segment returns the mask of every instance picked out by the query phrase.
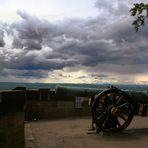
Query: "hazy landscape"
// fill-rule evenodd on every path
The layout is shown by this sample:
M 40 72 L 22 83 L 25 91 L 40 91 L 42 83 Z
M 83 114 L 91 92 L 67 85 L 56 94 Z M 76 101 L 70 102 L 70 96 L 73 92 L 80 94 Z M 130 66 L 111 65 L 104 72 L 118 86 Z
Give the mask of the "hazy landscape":
M 127 90 L 135 90 L 140 91 L 144 90 L 148 91 L 148 85 L 144 85 L 136 84 L 138 85 L 130 84 L 89 84 L 83 83 L 85 84 L 80 83 L 74 84 L 76 83 L 20 83 L 4 82 L 0 82 L 0 90 L 10 90 L 15 88 L 16 87 L 26 87 L 26 89 L 38 89 L 42 88 L 55 89 L 56 85 L 61 85 L 68 86 L 79 87 L 96 88 L 105 89 L 109 87 L 111 85 L 112 85 L 120 89 Z

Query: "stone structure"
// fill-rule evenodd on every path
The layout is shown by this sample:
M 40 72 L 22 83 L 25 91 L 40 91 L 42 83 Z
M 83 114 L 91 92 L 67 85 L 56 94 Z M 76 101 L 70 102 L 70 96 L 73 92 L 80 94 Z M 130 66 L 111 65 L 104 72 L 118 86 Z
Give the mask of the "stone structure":
M 0 148 L 24 148 L 25 145 L 24 140 L 24 110 L 25 96 L 25 92 L 23 91 L 18 91 L 15 90 L 11 91 L 6 91 L 0 92 Z
M 67 117 L 86 116 L 90 115 L 90 109 L 87 104 L 88 104 L 88 98 L 81 102 L 82 104 L 80 108 L 76 107 L 76 97 L 72 96 L 59 95 L 55 95 L 54 91 L 52 90 L 45 89 L 42 89 L 38 90 L 32 90 L 26 91 L 27 101 L 26 100 L 25 118 L 27 120 L 38 120 L 42 119 L 42 120 L 46 119 L 60 118 Z
M 0 92 L 0 148 L 24 148 L 25 146 L 24 131 L 24 120 L 41 120 L 57 118 L 69 117 L 84 116 L 88 116 L 90 113 L 89 107 L 87 105 L 87 101 L 88 99 L 81 100 L 77 99 L 76 103 L 76 98 L 73 96 L 55 95 L 55 91 L 53 90 L 48 89 L 30 90 L 25 89 L 27 88 L 21 87 L 16 87 L 16 88 L 10 91 L 4 91 Z

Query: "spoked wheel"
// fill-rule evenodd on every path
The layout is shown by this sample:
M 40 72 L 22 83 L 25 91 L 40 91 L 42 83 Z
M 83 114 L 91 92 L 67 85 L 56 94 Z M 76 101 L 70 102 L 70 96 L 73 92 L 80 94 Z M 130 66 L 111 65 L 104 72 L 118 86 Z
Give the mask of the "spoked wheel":
M 101 131 L 108 132 L 112 133 L 121 131 L 126 128 L 127 128 L 131 121 L 133 117 L 133 107 L 131 103 L 130 104 L 129 96 L 124 92 L 120 90 L 115 88 L 111 88 L 103 92 L 97 96 L 96 97 L 92 107 L 93 114 L 93 118 L 95 122 L 97 130 Z

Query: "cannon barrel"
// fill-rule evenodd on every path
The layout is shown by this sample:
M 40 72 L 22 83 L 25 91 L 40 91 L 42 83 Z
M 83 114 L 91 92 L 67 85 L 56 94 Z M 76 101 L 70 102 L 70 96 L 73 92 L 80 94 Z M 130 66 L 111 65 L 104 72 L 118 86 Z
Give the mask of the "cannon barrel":
M 132 103 L 137 103 L 148 104 L 148 91 L 125 91 L 130 97 Z
M 101 89 L 93 88 L 77 87 L 71 87 L 67 86 L 57 85 L 56 88 L 56 94 L 62 94 L 70 96 L 71 95 L 83 97 L 92 97 L 98 94 L 99 94 L 105 90 Z M 126 89 L 125 93 L 127 93 L 129 95 L 130 99 L 131 102 L 134 103 L 139 103 L 148 104 L 148 91 L 127 91 Z
M 90 88 L 76 87 L 71 87 L 58 85 L 56 87 L 56 94 L 62 94 L 70 96 L 71 95 L 83 97 L 92 97 L 102 92 L 103 90 L 95 88 Z

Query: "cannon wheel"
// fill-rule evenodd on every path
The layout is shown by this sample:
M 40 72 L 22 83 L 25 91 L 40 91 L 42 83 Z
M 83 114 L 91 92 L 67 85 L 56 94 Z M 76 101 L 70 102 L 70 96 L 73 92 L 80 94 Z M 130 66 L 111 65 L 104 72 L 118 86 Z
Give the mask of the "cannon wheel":
M 92 106 L 92 111 L 93 119 L 96 125 L 96 129 L 97 131 L 101 131 L 111 133 L 119 132 L 128 127 L 128 126 L 132 120 L 134 114 L 133 111 L 133 106 L 130 102 L 129 96 L 124 92 L 116 88 L 112 88 L 103 92 L 96 96 L 94 102 Z

